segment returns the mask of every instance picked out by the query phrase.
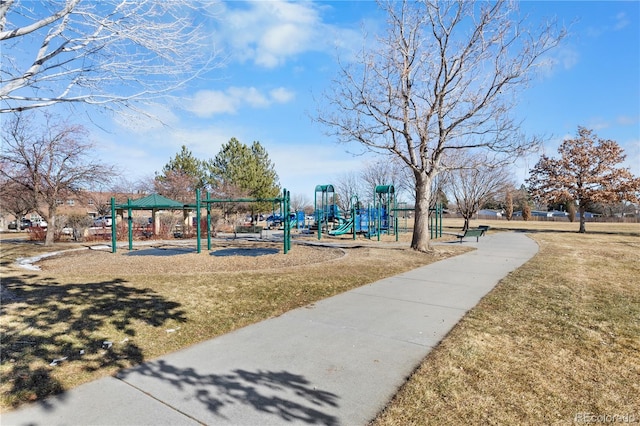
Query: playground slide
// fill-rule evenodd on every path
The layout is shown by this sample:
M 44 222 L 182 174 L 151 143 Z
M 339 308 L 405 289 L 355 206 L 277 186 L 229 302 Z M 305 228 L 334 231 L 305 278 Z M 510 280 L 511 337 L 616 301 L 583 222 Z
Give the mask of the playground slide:
M 330 231 L 329 230 L 329 235 L 343 235 L 347 233 L 352 232 L 353 226 L 353 218 L 349 218 L 344 221 L 336 228 Z

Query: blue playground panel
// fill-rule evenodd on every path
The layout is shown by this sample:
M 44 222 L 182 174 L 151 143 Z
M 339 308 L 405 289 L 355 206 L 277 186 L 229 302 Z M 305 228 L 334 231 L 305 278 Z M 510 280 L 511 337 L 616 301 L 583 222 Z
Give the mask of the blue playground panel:
M 361 233 L 369 233 L 374 236 L 377 231 L 376 221 L 380 218 L 380 231 L 387 231 L 389 228 L 390 219 L 384 207 L 380 210 L 374 208 L 360 209 L 356 216 L 356 232 Z

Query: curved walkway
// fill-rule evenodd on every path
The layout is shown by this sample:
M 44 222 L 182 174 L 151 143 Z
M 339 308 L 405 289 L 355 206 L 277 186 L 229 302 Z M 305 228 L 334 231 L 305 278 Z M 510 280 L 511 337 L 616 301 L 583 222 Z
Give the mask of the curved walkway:
M 459 320 L 506 275 L 528 261 L 538 250 L 537 244 L 523 234 L 502 232 L 480 238 L 479 242 L 465 240 L 464 244 L 474 246 L 477 250 L 373 283 L 179 351 L 120 372 L 116 377 L 107 377 L 78 387 L 68 392 L 2 415 L 0 420 L 3 425 L 52 425 L 56 424 L 135 425 L 225 424 L 232 425 L 363 425 L 375 417 L 426 355 L 439 343 Z

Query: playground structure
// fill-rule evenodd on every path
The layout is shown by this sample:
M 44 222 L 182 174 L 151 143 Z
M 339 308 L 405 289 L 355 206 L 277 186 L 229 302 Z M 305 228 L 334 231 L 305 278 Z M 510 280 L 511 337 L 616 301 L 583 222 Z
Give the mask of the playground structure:
M 136 200 L 128 199 L 126 204 L 116 204 L 115 198 L 111 197 L 111 207 L 112 217 L 117 218 L 116 213 L 118 209 L 123 213 L 127 211 L 128 250 L 133 250 L 133 220 L 132 211 L 137 210 L 152 210 L 152 221 L 156 227 L 156 211 L 161 210 L 182 210 L 186 218 L 188 211 L 196 211 L 196 235 L 197 253 L 201 253 L 201 215 L 202 207 L 206 208 L 206 224 L 207 250 L 211 250 L 211 207 L 216 204 L 233 203 L 244 203 L 267 202 L 278 204 L 281 212 L 289 212 L 290 206 L 290 192 L 284 188 L 280 197 L 264 198 L 212 199 L 208 192 L 205 199 L 201 199 L 200 189 L 197 189 L 195 195 L 195 204 L 184 204 L 156 195 L 151 196 Z M 283 222 L 283 250 L 286 255 L 291 247 L 291 233 L 292 219 L 289 214 L 285 214 Z M 112 253 L 116 253 L 117 247 L 117 228 L 113 225 L 111 231 Z
M 382 234 L 395 235 L 396 242 L 400 231 L 399 222 L 399 217 L 401 213 L 404 218 L 404 231 L 407 232 L 406 213 L 415 211 L 406 207 L 406 202 L 399 208 L 395 195 L 395 189 L 393 185 L 379 185 L 374 188 L 373 199 L 373 204 L 365 207 L 359 202 L 357 194 L 351 197 L 348 217 L 342 214 L 335 201 L 335 193 L 333 185 L 316 185 L 314 206 L 318 240 L 321 240 L 323 232 L 333 237 L 352 233 L 354 241 L 357 234 L 362 234 L 370 239 L 376 237 L 379 242 Z M 431 238 L 437 238 L 442 236 L 442 207 L 439 203 L 434 208 L 430 209 L 430 232 Z
M 357 234 L 364 234 L 369 238 L 376 236 L 380 240 L 380 235 L 386 233 L 391 235 L 395 234 L 397 240 L 397 219 L 392 213 L 397 207 L 395 197 L 395 189 L 393 185 L 381 185 L 374 188 L 373 204 L 365 208 L 360 203 L 357 196 L 351 196 L 349 216 L 343 215 L 335 201 L 335 191 L 333 185 L 317 185 L 315 191 L 315 200 L 314 205 L 318 240 L 322 238 L 323 233 L 333 236 L 351 233 L 354 240 Z
M 318 185 L 315 187 L 314 204 L 314 214 L 315 222 L 318 232 L 318 238 L 320 241 L 322 232 L 329 232 L 330 228 L 330 223 L 339 221 L 340 215 L 338 207 L 335 198 L 335 190 L 333 186 L 329 184 L 327 185 Z
M 351 197 L 348 212 L 341 212 L 336 202 L 335 188 L 331 184 L 315 186 L 314 217 L 318 240 L 321 240 L 323 233 L 332 236 L 352 234 L 354 241 L 358 233 L 370 239 L 376 237 L 379 242 L 382 234 L 394 235 L 397 242 L 400 229 L 399 224 L 399 215 L 404 215 L 404 231 L 407 231 L 406 213 L 414 211 L 404 205 L 399 207 L 395 195 L 394 185 L 380 185 L 375 187 L 373 194 L 373 203 L 364 208 L 357 195 Z M 155 194 L 138 200 L 129 199 L 123 204 L 117 204 L 115 198 L 111 198 L 111 216 L 116 219 L 118 210 L 122 219 L 126 218 L 129 250 L 133 250 L 133 210 L 152 210 L 151 224 L 154 229 L 148 233 L 153 236 L 158 225 L 157 212 L 161 210 L 182 210 L 186 224 L 190 212 L 195 212 L 196 216 L 195 220 L 197 253 L 201 253 L 202 225 L 202 208 L 206 209 L 206 227 L 207 250 L 211 250 L 211 240 L 212 236 L 211 215 L 212 205 L 229 203 L 272 203 L 271 226 L 275 225 L 283 230 L 283 250 L 286 255 L 291 247 L 291 229 L 311 229 L 304 212 L 290 212 L 290 192 L 283 188 L 281 196 L 272 198 L 240 198 L 214 199 L 207 192 L 205 198 L 201 198 L 200 190 L 196 190 L 194 203 L 184 204 Z M 442 237 L 442 208 L 438 203 L 430 212 L 430 226 L 431 238 Z M 116 226 L 111 226 L 112 253 L 117 251 L 117 233 Z M 241 226 L 239 228 L 249 228 L 254 230 L 261 227 L 249 226 Z M 279 213 L 275 214 L 277 205 Z

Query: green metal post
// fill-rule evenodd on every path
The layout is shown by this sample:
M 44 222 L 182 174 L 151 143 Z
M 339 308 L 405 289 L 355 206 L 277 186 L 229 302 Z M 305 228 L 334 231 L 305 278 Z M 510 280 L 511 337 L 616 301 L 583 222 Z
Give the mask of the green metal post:
M 284 244 L 283 248 L 284 254 L 287 254 L 290 248 L 291 232 L 291 220 L 289 212 L 290 205 L 289 200 L 290 195 L 286 188 L 283 188 L 283 202 L 282 206 L 281 213 L 282 214 L 286 215 L 284 219 Z
M 441 223 L 440 206 L 438 202 L 436 205 L 436 238 L 440 237 L 439 236 L 439 230 L 441 226 Z
M 289 227 L 289 230 L 287 234 L 287 238 L 286 242 L 287 246 L 287 252 L 289 252 L 291 248 L 291 230 Z M 290 191 L 286 190 L 286 202 L 287 210 L 288 212 L 291 206 L 290 203 Z M 297 215 L 296 217 L 296 225 L 297 223 Z
M 442 216 L 443 210 L 442 204 L 440 203 L 438 203 L 439 221 L 439 235 L 437 235 L 441 238 L 442 236 L 443 220 Z
M 289 230 L 287 234 L 287 238 L 286 242 L 287 246 L 287 252 L 289 252 L 291 248 L 291 230 L 289 227 Z M 286 190 L 286 198 L 287 212 L 290 208 L 290 191 Z M 297 215 L 296 217 L 296 224 L 297 222 Z
M 289 229 L 289 231 L 287 235 L 287 251 L 288 253 L 291 249 L 291 229 Z M 291 209 L 290 191 L 286 190 L 286 197 L 287 209 Z M 296 218 L 295 216 L 296 224 L 297 229 L 298 227 L 298 220 L 297 211 L 296 213 Z
M 353 240 L 356 240 L 356 206 L 358 203 L 358 199 L 357 195 L 352 195 L 351 200 L 351 212 L 352 224 L 353 236 Z M 355 203 L 354 201 L 355 198 Z
M 398 214 L 394 215 L 394 229 L 396 240 L 397 243 L 399 239 L 398 236 L 398 220 L 397 215 Z
M 395 212 L 394 213 L 394 222 L 393 227 L 394 225 L 394 231 L 396 239 L 396 243 L 398 240 L 398 205 L 397 200 L 395 194 L 395 188 L 394 186 L 393 199 L 393 209 L 394 210 L 389 210 L 389 215 L 391 211 Z
M 321 214 L 318 209 L 317 200 L 317 189 L 314 195 L 314 210 L 316 218 L 315 217 L 317 228 L 318 226 L 317 234 L 318 232 L 317 236 L 318 240 L 321 240 Z
M 435 228 L 436 234 L 436 238 L 438 238 L 438 229 L 440 229 L 440 203 L 436 203 L 436 230 Z
M 378 207 L 376 210 L 377 233 L 377 241 L 380 241 L 381 237 L 380 235 L 381 233 L 381 199 L 377 199 Z
M 432 218 L 430 214 L 429 216 L 429 223 L 430 239 L 434 239 L 434 225 L 433 216 Z M 431 208 L 429 211 L 431 212 Z
M 207 215 L 207 250 L 211 252 L 211 204 L 209 203 L 210 197 L 210 193 L 208 192 L 206 193 L 206 197 L 207 203 L 206 201 Z
M 129 251 L 133 251 L 133 238 L 132 219 L 132 215 L 131 200 L 127 198 L 127 207 L 128 215 L 127 219 L 128 223 L 128 247 Z M 113 225 L 113 216 L 112 218 L 112 227 Z
M 369 204 L 367 208 L 368 231 L 367 234 L 369 241 L 371 238 L 372 232 L 374 228 L 372 228 L 372 218 L 373 220 L 372 209 L 371 204 Z M 374 203 L 375 205 L 375 201 L 374 199 Z
M 322 196 L 322 211 L 321 215 L 322 219 L 320 223 L 322 225 L 326 223 L 327 231 L 328 232 L 329 231 L 328 218 L 328 213 L 326 209 L 327 208 L 328 200 L 328 192 L 324 190 L 323 189 Z M 321 230 L 320 233 L 321 235 Z
M 197 244 L 197 253 L 201 253 L 201 224 L 200 226 L 201 219 L 201 212 L 200 189 L 198 189 L 200 188 L 196 189 L 196 214 L 197 222 L 196 226 Z
M 289 212 L 285 210 L 286 206 L 286 199 L 285 201 L 286 193 L 286 189 L 283 188 L 282 193 L 282 197 L 280 200 L 280 214 L 282 215 L 283 237 L 283 253 L 287 255 L 287 234 L 291 226 L 291 220 L 290 222 Z
M 117 227 L 116 214 L 115 201 L 115 197 L 111 197 L 111 206 L 112 228 L 112 253 L 116 253 L 117 247 Z

